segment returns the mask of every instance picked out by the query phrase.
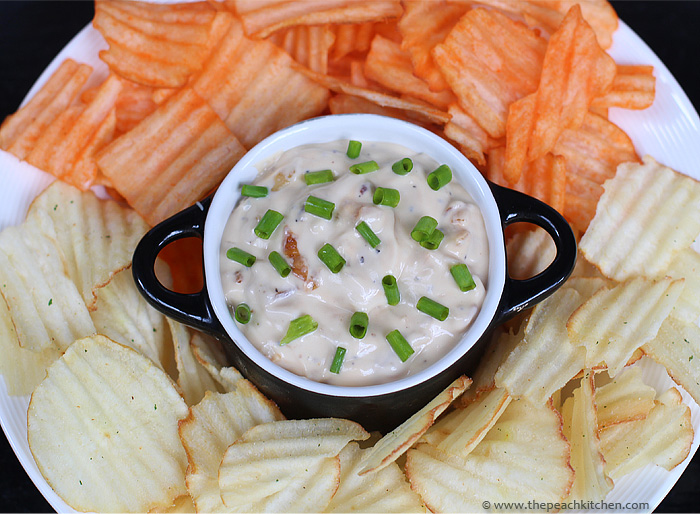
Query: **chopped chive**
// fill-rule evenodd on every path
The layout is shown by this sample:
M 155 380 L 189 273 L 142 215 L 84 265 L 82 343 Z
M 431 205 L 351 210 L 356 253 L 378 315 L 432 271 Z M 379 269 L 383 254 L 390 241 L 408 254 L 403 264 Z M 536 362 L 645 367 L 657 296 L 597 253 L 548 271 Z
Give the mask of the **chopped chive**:
M 444 321 L 449 314 L 449 308 L 435 301 L 423 296 L 417 301 L 416 308 L 420 311 L 440 321 Z
M 348 144 L 347 152 L 347 156 L 353 159 L 359 157 L 362 145 L 362 143 L 354 140 L 350 140 Z
M 335 203 L 313 196 L 309 196 L 305 203 L 304 210 L 309 213 L 327 220 L 331 219 L 335 207 Z
M 308 314 L 295 319 L 290 322 L 287 332 L 283 339 L 280 341 L 280 345 L 284 345 L 289 343 L 294 340 L 314 331 L 318 328 L 318 323 Z
M 332 182 L 334 178 L 332 170 L 328 169 L 323 170 L 311 172 L 307 172 L 304 176 L 305 181 L 307 185 L 312 185 L 316 184 Z
M 333 246 L 326 242 L 319 250 L 317 255 L 322 262 L 329 268 L 332 273 L 338 273 L 342 269 L 346 262 L 344 258 L 337 252 Z
M 247 267 L 251 267 L 255 263 L 256 259 L 255 255 L 250 254 L 239 248 L 234 247 L 227 250 L 226 257 L 229 259 L 240 263 Z
M 450 272 L 452 275 L 459 288 L 462 292 L 466 292 L 471 290 L 475 288 L 476 286 L 475 282 L 466 264 L 463 263 L 454 265 L 450 268 Z
M 282 256 L 277 251 L 273 251 L 269 254 L 268 259 L 271 265 L 276 269 L 280 276 L 284 278 L 288 276 L 291 272 L 291 268 Z
M 411 232 L 411 237 L 416 241 L 420 243 L 427 239 L 430 235 L 436 228 L 438 224 L 437 220 L 429 216 L 422 216 Z
M 234 313 L 234 317 L 236 321 L 242 324 L 246 324 L 250 321 L 251 317 L 251 310 L 249 306 L 245 303 L 240 303 L 235 309 Z
M 364 174 L 376 171 L 380 168 L 376 161 L 371 160 L 366 162 L 351 165 L 349 169 L 352 173 L 357 174 Z
M 404 362 L 414 353 L 414 350 L 403 336 L 398 330 L 393 330 L 385 336 L 387 340 L 401 361 Z
M 385 275 L 382 280 L 382 285 L 389 305 L 397 305 L 400 300 L 400 291 L 399 291 L 396 279 L 393 275 Z
M 368 327 L 369 318 L 367 313 L 357 311 L 353 314 L 350 321 L 349 331 L 352 336 L 357 339 L 361 339 L 365 337 Z
M 365 221 L 361 221 L 355 228 L 360 234 L 369 244 L 372 248 L 376 248 L 376 247 L 381 241 L 377 235 L 376 235 Z
M 441 242 L 444 237 L 444 233 L 436 228 L 428 237 L 428 238 L 424 240 L 419 244 L 423 247 L 429 250 L 434 250 L 438 248 Z
M 392 164 L 392 171 L 399 175 L 405 175 L 412 171 L 413 165 L 413 161 L 409 158 L 404 158 Z
M 452 172 L 450 168 L 446 164 L 442 164 L 436 169 L 428 175 L 427 180 L 429 187 L 434 190 L 437 191 L 451 181 L 452 177 Z
M 337 347 L 330 369 L 330 372 L 338 374 L 340 371 L 346 352 L 346 348 L 341 347 Z
M 268 194 L 268 188 L 264 186 L 259 186 L 244 184 L 241 188 L 241 195 L 244 196 L 256 198 L 266 197 Z
M 263 239 L 269 239 L 274 231 L 284 218 L 284 215 L 271 209 L 268 209 L 254 229 L 254 233 L 259 237 Z
M 398 190 L 390 188 L 377 187 L 374 193 L 373 198 L 373 203 L 376 205 L 383 205 L 391 207 L 396 207 L 400 200 L 400 194 Z

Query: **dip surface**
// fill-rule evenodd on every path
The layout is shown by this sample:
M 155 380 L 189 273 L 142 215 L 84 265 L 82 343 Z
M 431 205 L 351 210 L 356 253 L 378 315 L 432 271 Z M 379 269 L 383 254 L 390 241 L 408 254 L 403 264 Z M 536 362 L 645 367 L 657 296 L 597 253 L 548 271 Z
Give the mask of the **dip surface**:
M 348 140 L 297 147 L 259 163 L 255 185 L 266 186 L 270 193 L 264 198 L 241 197 L 226 225 L 220 249 L 221 276 L 226 300 L 231 309 L 245 302 L 253 312 L 249 324 L 237 324 L 250 342 L 272 361 L 294 373 L 319 382 L 348 386 L 364 386 L 390 382 L 421 371 L 439 360 L 457 344 L 478 313 L 484 299 L 489 260 L 487 235 L 479 208 L 456 179 L 435 192 L 427 185 L 426 176 L 440 165 L 429 156 L 392 143 L 363 142 L 360 156 L 353 160 L 346 155 Z M 432 216 L 445 236 L 437 250 L 428 250 L 411 238 L 411 231 L 422 216 Z M 308 314 L 319 324 L 316 330 L 281 346 L 292 320 Z M 257 237 L 253 230 L 269 208 L 285 216 L 268 240 Z M 304 205 L 310 195 L 335 203 L 331 221 L 305 212 Z M 339 273 L 333 274 L 316 253 L 327 242 L 347 261 Z M 442 322 L 416 309 L 416 304 L 423 295 L 449 308 L 449 316 Z M 386 335 L 397 328 L 415 352 L 403 363 L 386 340 Z M 462 293 L 450 272 L 451 265 L 466 263 L 477 286 Z M 401 202 L 394 208 L 372 203 L 377 186 L 399 190 Z M 357 340 L 349 332 L 350 319 L 357 310 L 369 314 L 369 325 L 365 337 Z M 401 302 L 394 306 L 388 304 L 381 278 L 390 274 L 397 279 Z M 251 268 L 226 258 L 227 249 L 237 247 L 258 258 Z M 294 270 L 283 279 L 267 259 L 271 251 L 278 251 Z M 332 169 L 334 181 L 308 186 L 304 180 L 305 173 Z M 363 220 L 382 241 L 374 249 L 354 228 Z M 378 171 L 356 175 L 349 171 L 350 165 L 375 160 L 380 166 Z M 391 165 L 406 156 L 413 160 L 413 170 L 404 176 L 392 172 Z M 347 349 L 339 374 L 330 372 L 331 365 L 338 346 Z

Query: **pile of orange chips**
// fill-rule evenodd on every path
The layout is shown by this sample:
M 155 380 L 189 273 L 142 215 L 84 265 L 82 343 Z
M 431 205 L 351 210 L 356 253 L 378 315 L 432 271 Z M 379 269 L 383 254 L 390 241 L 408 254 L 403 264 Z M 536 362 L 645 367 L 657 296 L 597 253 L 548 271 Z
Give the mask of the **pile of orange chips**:
M 91 68 L 67 59 L 34 98 L 4 122 L 0 130 L 0 147 L 82 189 L 103 184 L 136 210 L 153 225 L 209 194 L 242 155 L 264 137 L 297 121 L 328 113 L 368 112 L 401 118 L 424 126 L 452 141 L 490 180 L 536 196 L 561 211 L 579 233 L 588 228 L 605 180 L 614 176 L 618 163 L 639 160 L 629 137 L 606 117 L 609 106 L 641 110 L 653 104 L 655 82 L 650 65 L 617 65 L 606 52 L 619 20 L 607 1 L 483 0 L 477 3 L 459 0 L 356 0 L 272 1 L 232 0 L 162 5 L 137 2 L 96 0 L 93 24 L 110 46 L 99 53 L 111 75 L 98 87 L 84 90 Z

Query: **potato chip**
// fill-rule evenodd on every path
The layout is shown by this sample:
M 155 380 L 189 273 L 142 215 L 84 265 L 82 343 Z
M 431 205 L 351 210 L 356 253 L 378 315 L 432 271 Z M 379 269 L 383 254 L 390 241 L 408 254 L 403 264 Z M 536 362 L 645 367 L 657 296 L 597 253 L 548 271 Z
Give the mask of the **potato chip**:
M 179 513 L 188 514 L 192 514 L 196 513 L 193 501 L 189 495 L 182 495 L 177 497 L 171 506 L 164 508 L 157 508 L 149 510 L 149 514 L 162 513 L 174 514 Z
M 361 475 L 379 471 L 394 462 L 410 448 L 430 427 L 444 410 L 471 385 L 472 380 L 463 375 L 457 379 L 425 406 L 414 414 L 398 427 L 385 435 L 369 450 L 364 453 L 358 472 Z
M 618 423 L 636 420 L 645 418 L 653 407 L 656 394 L 656 390 L 643 382 L 641 376 L 641 368 L 633 366 L 620 373 L 615 379 L 596 389 L 595 401 L 597 406 L 597 420 L 598 430 L 603 430 Z
M 646 109 L 653 104 L 655 96 L 655 80 L 652 66 L 630 65 L 621 65 L 617 64 L 617 72 L 610 91 L 592 101 L 592 106 L 596 108 L 603 108 L 616 107 L 630 109 Z
M 574 480 L 568 499 L 583 501 L 602 501 L 613 486 L 613 482 L 605 473 L 605 461 L 601 452 L 596 413 L 596 397 L 594 383 L 594 375 L 592 370 L 586 370 L 578 388 L 573 391 L 573 395 L 565 400 L 562 410 L 563 426 L 564 433 L 571 446 L 571 464 L 575 472 Z
M 156 89 L 146 86 L 124 79 L 122 79 L 122 88 L 115 104 L 116 128 L 119 133 L 127 132 L 133 128 L 142 120 L 150 114 L 156 109 L 157 105 L 154 99 Z
M 49 368 L 47 377 L 33 392 L 28 411 L 28 442 L 36 463 L 49 484 L 66 503 L 77 510 L 104 512 L 127 511 L 142 512 L 154 507 L 170 505 L 176 497 L 186 493 L 185 482 L 186 455 L 177 435 L 178 420 L 187 415 L 187 407 L 167 375 L 149 359 L 101 335 L 77 341 L 68 348 L 64 355 Z
M 230 392 L 235 391 L 243 377 L 237 369 L 230 366 L 226 366 L 226 357 L 220 343 L 212 337 L 208 336 L 202 332 L 192 331 L 192 336 L 190 340 L 190 344 L 192 348 L 192 353 L 201 366 L 203 366 L 218 385 L 218 389 L 224 392 Z
M 199 200 L 216 185 L 244 153 L 244 149 L 208 105 L 192 89 L 184 89 L 167 101 L 132 130 L 115 140 L 98 154 L 97 160 L 99 167 L 115 188 L 150 225 L 154 225 Z
M 447 454 L 428 444 L 422 444 L 408 452 L 406 472 L 413 490 L 419 493 L 432 512 L 474 512 L 483 510 L 484 497 L 493 502 L 519 502 L 526 498 L 541 502 L 558 502 L 568 494 L 574 475 L 569 463 L 569 445 L 562 433 L 560 415 L 550 405 L 534 406 L 523 400 L 512 402 L 484 438 L 465 459 Z
M 654 464 L 670 470 L 683 461 L 688 456 L 694 435 L 689 407 L 683 404 L 681 396 L 676 389 L 671 388 L 659 397 L 654 407 L 645 419 L 621 423 L 600 431 L 601 446 L 606 462 L 606 472 L 614 480 L 648 464 Z
M 615 378 L 628 361 L 636 349 L 653 339 L 656 335 L 663 321 L 667 318 L 683 289 L 683 281 L 666 278 L 655 281 L 639 277 L 612 287 L 605 287 L 598 291 L 572 314 L 566 325 L 569 337 L 573 344 L 585 346 L 586 350 L 586 368 L 605 363 L 610 377 Z
M 665 320 L 654 339 L 646 343 L 642 348 L 644 353 L 660 364 L 664 366 L 673 380 L 684 388 L 696 401 L 700 401 L 700 370 L 698 364 L 700 357 L 700 329 L 696 324 L 681 321 L 671 316 Z
M 262 3 L 255 0 L 229 0 L 225 3 L 239 15 L 248 35 L 255 35 L 263 38 L 280 28 L 297 25 L 316 25 L 324 23 L 360 23 L 370 21 L 379 21 L 400 16 L 403 11 L 399 0 L 317 0 L 300 3 L 287 0 L 272 0 Z
M 186 418 L 179 422 L 179 435 L 186 452 L 188 461 L 186 481 L 187 488 L 194 502 L 198 512 L 226 512 L 221 496 L 218 483 L 218 472 L 222 457 L 227 448 L 250 428 L 258 424 L 284 419 L 278 408 L 263 396 L 247 380 L 241 380 L 234 391 L 224 394 L 208 392 L 200 403 L 191 407 Z
M 369 49 L 373 37 L 375 33 L 375 22 L 363 22 L 365 23 L 345 24 L 339 24 L 333 25 L 335 32 L 335 37 L 330 56 L 331 60 L 337 61 L 342 59 L 349 54 L 356 53 L 366 53 Z
M 296 26 L 274 33 L 268 39 L 284 50 L 300 64 L 319 73 L 327 73 L 329 52 L 335 40 L 335 34 L 329 24 L 314 26 Z
M 444 128 L 444 133 L 446 137 L 458 143 L 462 152 L 470 159 L 483 167 L 486 163 L 486 159 L 485 154 L 493 148 L 501 144 L 489 136 L 478 124 L 474 119 L 465 112 L 457 103 L 449 104 L 448 112 L 450 119 Z
M 665 275 L 675 279 L 683 278 L 685 282 L 685 286 L 682 293 L 672 311 L 670 316 L 687 323 L 697 323 L 700 318 L 700 254 L 691 248 L 680 251 L 676 253 L 674 258 L 664 273 Z
M 379 471 L 363 475 L 358 474 L 364 450 L 355 442 L 351 442 L 339 453 L 341 475 L 339 487 L 323 512 L 375 512 L 392 513 L 425 512 L 426 510 L 419 496 L 411 490 L 405 476 L 397 464 L 393 463 Z
M 642 164 L 630 163 L 619 165 L 616 177 L 605 184 L 605 192 L 601 197 L 595 217 L 581 240 L 579 247 L 588 260 L 597 266 L 604 275 L 619 281 L 638 275 L 650 277 L 659 276 L 670 264 L 677 252 L 689 247 L 700 231 L 700 184 L 691 178 L 680 174 L 658 163 L 652 157 L 645 156 Z
M 370 435 L 355 422 L 332 418 L 276 421 L 252 427 L 228 448 L 224 454 L 219 470 L 219 486 L 224 504 L 235 511 L 254 512 L 319 512 L 329 503 L 338 486 L 340 478 L 340 464 L 337 456 L 350 440 L 367 439 Z
M 172 286 L 171 290 L 181 293 L 195 293 L 202 291 L 204 283 L 203 270 L 203 259 L 202 240 L 196 237 L 186 237 L 169 243 L 161 251 L 158 257 L 168 264 L 172 277 Z
M 556 256 L 556 248 L 553 240 L 546 230 L 536 226 L 535 229 L 517 233 L 507 241 L 506 247 L 509 276 L 517 280 L 533 277 L 546 269 Z

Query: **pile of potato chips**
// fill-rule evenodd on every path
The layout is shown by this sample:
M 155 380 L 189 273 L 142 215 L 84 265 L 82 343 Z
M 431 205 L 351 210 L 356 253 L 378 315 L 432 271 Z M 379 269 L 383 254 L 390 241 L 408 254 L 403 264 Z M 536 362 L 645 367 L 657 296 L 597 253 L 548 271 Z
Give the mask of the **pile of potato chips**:
M 0 126 L 0 148 L 60 178 L 34 201 L 24 224 L 0 232 L 0 369 L 11 395 L 32 395 L 28 415 L 28 441 L 40 471 L 64 502 L 82 511 L 183 512 L 426 512 L 482 511 L 484 501 L 591 501 L 603 499 L 620 477 L 651 463 L 670 469 L 687 458 L 694 435 L 688 407 L 675 387 L 660 394 L 644 382 L 638 361 L 645 354 L 659 363 L 696 401 L 700 401 L 700 311 L 699 254 L 690 247 L 700 230 L 700 184 L 646 158 L 640 161 L 628 136 L 606 118 L 609 106 L 643 110 L 655 99 L 653 69 L 643 65 L 617 65 L 607 54 L 618 17 L 606 1 L 483 0 L 479 1 L 330 0 L 309 2 L 232 0 L 168 5 L 98 0 L 93 24 L 110 46 L 99 54 L 111 71 L 104 82 L 86 90 L 91 68 L 67 59 L 34 97 Z M 227 363 L 219 343 L 159 314 L 140 297 L 131 277 L 131 254 L 149 227 L 207 195 L 248 148 L 278 129 L 321 113 L 375 112 L 416 122 L 453 141 L 489 179 L 539 197 L 562 212 L 582 236 L 577 269 L 559 292 L 497 331 L 472 379 L 462 376 L 392 433 L 372 436 L 356 423 L 340 419 L 286 420 L 277 407 Z M 528 278 L 546 267 L 554 256 L 553 242 L 543 230 L 516 232 L 508 241 L 509 271 L 514 278 Z M 165 284 L 191 283 L 191 270 L 158 262 L 158 275 Z M 89 189 L 99 184 L 120 201 L 98 199 Z

